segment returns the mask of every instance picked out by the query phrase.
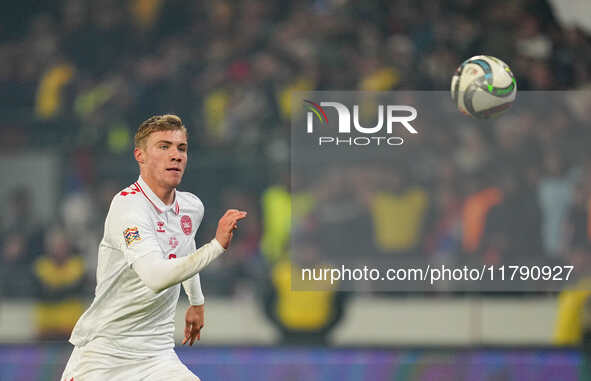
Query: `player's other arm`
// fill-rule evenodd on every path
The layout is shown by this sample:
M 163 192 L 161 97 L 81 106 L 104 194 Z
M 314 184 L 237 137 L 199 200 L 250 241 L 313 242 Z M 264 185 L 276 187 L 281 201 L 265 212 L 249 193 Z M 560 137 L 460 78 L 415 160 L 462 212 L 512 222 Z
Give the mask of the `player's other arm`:
M 234 229 L 236 229 L 238 221 L 246 217 L 247 213 L 234 209 L 229 209 L 219 220 L 215 238 L 213 240 L 199 248 L 193 253 L 185 257 L 168 260 L 163 258 L 161 254 L 154 251 L 151 251 L 144 255 L 136 259 L 133 263 L 133 267 L 138 275 L 147 286 L 155 292 L 160 292 L 167 288 L 184 281 L 193 276 L 221 254 L 228 248 L 232 238 Z
M 196 340 L 200 340 L 200 333 L 204 326 L 205 322 L 205 317 L 204 304 L 205 300 L 201 288 L 199 272 L 182 283 L 189 300 L 190 305 L 185 314 L 185 321 L 184 338 L 182 344 L 189 343 L 191 346 Z M 193 242 L 193 250 L 196 250 L 195 244 Z
M 183 287 L 188 297 L 190 305 L 185 314 L 185 321 L 184 338 L 182 344 L 189 343 L 191 346 L 195 340 L 200 340 L 200 333 L 204 326 L 205 322 L 205 316 L 204 305 L 205 299 L 201 287 L 200 278 L 200 274 L 198 273 L 182 282 Z M 195 241 L 192 240 L 191 251 L 196 251 L 196 246 Z
M 187 295 L 190 305 L 193 307 L 197 306 L 202 308 L 205 302 L 205 299 L 202 291 L 200 279 L 200 274 L 198 273 L 193 276 L 182 282 L 183 287 Z M 186 194 L 193 198 L 199 211 L 196 216 L 196 228 L 197 230 L 202 221 L 204 213 L 204 206 L 201 200 L 196 196 L 190 193 Z M 191 240 L 190 252 L 195 252 L 197 248 L 195 240 Z
M 191 306 L 199 306 L 204 304 L 205 300 L 201 287 L 199 272 L 193 276 L 182 282 L 183 287 L 188 297 Z

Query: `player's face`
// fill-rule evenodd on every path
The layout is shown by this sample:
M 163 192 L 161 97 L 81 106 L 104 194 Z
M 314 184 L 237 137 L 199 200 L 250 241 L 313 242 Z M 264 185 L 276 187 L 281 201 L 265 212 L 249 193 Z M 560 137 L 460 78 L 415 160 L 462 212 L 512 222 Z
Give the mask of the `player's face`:
M 145 149 L 143 149 L 143 174 L 157 184 L 164 187 L 173 188 L 180 183 L 186 167 L 187 159 L 187 138 L 185 133 L 181 130 L 174 130 L 170 131 L 158 131 L 150 134 L 147 140 Z

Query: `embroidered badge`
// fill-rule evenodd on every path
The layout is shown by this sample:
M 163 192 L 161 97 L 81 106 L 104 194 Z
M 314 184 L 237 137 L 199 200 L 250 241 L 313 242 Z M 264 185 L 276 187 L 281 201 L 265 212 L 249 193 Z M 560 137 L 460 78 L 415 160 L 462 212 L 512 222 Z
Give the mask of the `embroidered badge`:
M 137 227 L 133 227 L 125 230 L 123 233 L 124 238 L 127 246 L 129 247 L 132 242 L 141 240 L 141 238 Z
M 192 231 L 192 222 L 191 218 L 187 215 L 183 215 L 180 222 L 182 230 L 186 235 L 190 235 Z

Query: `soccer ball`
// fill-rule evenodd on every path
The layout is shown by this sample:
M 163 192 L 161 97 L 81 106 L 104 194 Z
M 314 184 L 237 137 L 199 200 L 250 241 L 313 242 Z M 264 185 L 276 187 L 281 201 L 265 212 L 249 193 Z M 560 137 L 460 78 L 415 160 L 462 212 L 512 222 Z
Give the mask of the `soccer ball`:
M 510 107 L 515 100 L 517 88 L 516 80 L 508 65 L 499 59 L 491 56 L 479 55 L 468 59 L 459 66 L 452 78 L 451 85 L 451 96 L 453 101 L 462 113 L 478 118 L 486 119 L 498 115 Z

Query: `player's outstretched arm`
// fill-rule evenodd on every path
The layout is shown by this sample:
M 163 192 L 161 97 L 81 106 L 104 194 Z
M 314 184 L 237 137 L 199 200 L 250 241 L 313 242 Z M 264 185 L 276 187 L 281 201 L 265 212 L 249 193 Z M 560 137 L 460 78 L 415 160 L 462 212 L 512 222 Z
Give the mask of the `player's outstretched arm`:
M 237 227 L 238 221 L 246 217 L 247 212 L 234 209 L 229 209 L 219 220 L 215 238 L 213 240 L 199 248 L 193 253 L 185 257 L 172 259 L 163 259 L 160 253 L 154 252 L 149 253 L 139 258 L 133 263 L 133 267 L 138 275 L 147 286 L 155 292 L 160 292 L 193 276 L 201 270 L 221 254 L 229 247 L 234 231 Z

